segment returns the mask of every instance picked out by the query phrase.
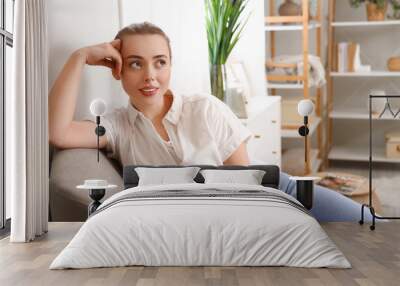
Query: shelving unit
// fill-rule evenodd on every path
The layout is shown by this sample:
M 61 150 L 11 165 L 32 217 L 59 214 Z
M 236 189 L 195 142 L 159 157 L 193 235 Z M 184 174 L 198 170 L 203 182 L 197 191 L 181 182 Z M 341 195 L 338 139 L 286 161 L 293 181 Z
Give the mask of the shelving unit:
M 329 117 L 333 119 L 351 119 L 364 120 L 368 120 L 368 113 L 364 110 L 366 109 L 358 108 L 354 108 L 342 107 L 334 110 L 330 113 Z M 373 114 L 372 119 L 375 120 L 386 120 L 391 121 L 398 120 L 391 117 L 389 117 L 383 116 L 382 118 L 378 118 L 379 114 L 375 113 L 377 114 Z
M 303 25 L 292 24 L 292 25 L 273 24 L 270 25 L 266 26 L 265 27 L 265 31 L 302 31 L 303 29 Z M 318 28 L 322 27 L 320 23 L 315 21 L 311 21 L 308 25 L 308 29 L 310 30 Z
M 331 26 L 336 27 L 356 27 L 381 26 L 385 26 L 400 25 L 400 21 L 398 20 L 387 20 L 383 21 L 349 21 L 333 22 L 332 21 Z
M 342 145 L 334 146 L 329 154 L 329 159 L 335 160 L 348 161 L 353 161 L 368 162 L 368 146 L 352 150 L 352 146 L 349 146 L 350 144 L 346 145 Z M 386 158 L 385 148 L 381 147 L 374 147 L 374 162 L 389 163 L 400 163 L 400 158 Z
M 303 84 L 289 84 L 281 83 L 283 84 L 277 83 L 269 83 L 268 85 L 268 89 L 302 89 L 304 88 Z M 310 84 L 309 87 L 310 88 L 311 88 Z
M 382 71 L 371 71 L 369 72 L 332 72 L 331 71 L 330 76 L 335 77 L 398 77 L 400 76 L 400 72 Z
M 382 41 L 382 30 L 390 28 L 392 32 L 398 26 L 400 29 L 400 20 L 370 21 L 337 21 L 335 13 L 339 5 L 349 5 L 343 1 L 329 0 L 328 35 L 328 66 L 327 70 L 328 100 L 327 144 L 326 161 L 328 162 L 333 160 L 346 161 L 368 162 L 369 158 L 368 145 L 368 123 L 369 115 L 367 105 L 368 87 L 373 90 L 376 84 L 386 80 L 391 80 L 400 77 L 400 72 L 393 72 L 384 70 L 384 65 L 372 60 L 370 61 L 375 64 L 375 70 L 368 72 L 339 72 L 333 71 L 334 48 L 336 43 L 340 42 L 341 38 L 336 39 L 339 32 L 338 29 L 346 29 L 340 35 L 350 42 L 352 37 L 356 33 L 364 32 L 373 27 L 375 32 L 368 34 L 368 42 L 363 43 L 362 48 L 366 49 L 367 44 L 373 42 L 375 37 L 379 35 Z M 400 159 L 392 158 L 387 158 L 385 152 L 384 133 L 390 130 L 392 126 L 396 127 L 395 119 L 388 117 L 378 118 L 378 114 L 373 114 L 372 117 L 373 124 L 381 124 L 378 131 L 375 135 L 373 162 L 394 163 L 400 163 Z M 343 93 L 343 81 L 355 81 L 346 85 L 345 93 Z M 393 35 L 392 33 L 388 33 L 388 37 L 394 37 L 398 38 L 400 34 Z M 397 49 L 396 45 L 392 45 L 395 51 Z M 351 95 L 355 97 L 350 99 Z M 347 128 L 351 130 L 342 130 Z
M 275 32 L 284 32 L 297 31 L 302 33 L 302 45 L 303 67 L 302 75 L 271 75 L 267 74 L 266 78 L 267 82 L 267 86 L 270 91 L 271 95 L 276 95 L 276 90 L 288 90 L 302 92 L 302 97 L 306 99 L 311 99 L 310 90 L 315 91 L 314 101 L 315 103 L 315 116 L 309 127 L 310 131 L 308 138 L 307 150 L 306 150 L 308 158 L 313 158 L 310 154 L 313 149 L 312 155 L 316 154 L 315 158 L 304 164 L 304 174 L 308 174 L 318 171 L 324 157 L 324 149 L 322 127 L 322 88 L 318 88 L 310 84 L 309 73 L 309 39 L 311 31 L 315 32 L 316 40 L 316 56 L 321 57 L 322 20 L 321 16 L 322 10 L 321 1 L 317 0 L 317 8 L 315 17 L 309 14 L 309 0 L 301 0 L 302 16 L 279 16 L 275 14 L 276 8 L 275 0 L 269 0 L 269 15 L 265 17 L 265 31 L 270 33 L 270 51 L 271 59 L 275 58 L 276 54 L 275 43 Z M 305 138 L 298 135 L 297 129 L 302 124 L 302 120 L 294 126 L 282 126 L 282 138 L 297 140 Z M 296 64 L 292 64 L 276 63 L 271 60 L 266 62 L 266 67 L 284 67 L 291 68 L 296 67 Z M 317 148 L 311 149 L 312 135 L 317 134 Z M 300 140 L 298 144 L 303 144 Z M 291 83 L 286 82 L 291 81 Z

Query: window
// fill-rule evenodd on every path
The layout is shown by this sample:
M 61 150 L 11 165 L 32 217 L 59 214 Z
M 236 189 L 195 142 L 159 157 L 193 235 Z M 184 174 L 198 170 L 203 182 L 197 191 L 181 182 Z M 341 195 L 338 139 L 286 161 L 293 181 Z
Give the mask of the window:
M 12 60 L 13 35 L 14 9 L 14 0 L 0 0 L 0 96 L 1 94 L 0 101 L 0 228 L 4 231 L 6 224 L 9 228 L 9 219 L 11 215 L 10 206 L 10 195 L 5 188 L 5 108 L 5 99 L 7 94 L 11 92 L 11 71 L 13 63 Z

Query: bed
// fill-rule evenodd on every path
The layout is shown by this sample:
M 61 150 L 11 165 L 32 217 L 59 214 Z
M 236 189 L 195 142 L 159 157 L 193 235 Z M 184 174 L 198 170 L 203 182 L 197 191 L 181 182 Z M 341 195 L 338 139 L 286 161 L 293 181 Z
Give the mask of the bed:
M 319 224 L 301 204 L 292 197 L 278 190 L 279 180 L 279 168 L 275 166 L 260 165 L 246 166 L 217 166 L 196 165 L 201 171 L 212 170 L 263 170 L 264 174 L 261 179 L 261 184 L 213 183 L 205 182 L 202 174 L 198 172 L 192 183 L 178 183 L 147 185 L 139 185 L 138 167 L 163 169 L 168 168 L 180 168 L 189 166 L 128 166 L 124 168 L 123 175 L 125 189 L 104 201 L 97 210 L 83 225 L 75 236 L 50 265 L 50 269 L 113 267 L 134 265 L 155 266 L 273 266 L 351 268 L 350 264 L 343 254 L 330 239 Z

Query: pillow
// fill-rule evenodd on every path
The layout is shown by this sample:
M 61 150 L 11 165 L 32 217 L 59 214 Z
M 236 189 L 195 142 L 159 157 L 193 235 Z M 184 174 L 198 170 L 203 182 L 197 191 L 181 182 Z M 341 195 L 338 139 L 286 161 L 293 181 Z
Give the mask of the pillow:
M 209 169 L 201 170 L 200 173 L 204 178 L 206 183 L 233 183 L 242 184 L 261 185 L 263 178 L 266 173 L 266 171 L 253 169 L 249 170 L 227 170 Z
M 200 169 L 199 167 L 165 168 L 156 168 L 138 167 L 134 169 L 138 175 L 139 179 L 138 186 L 153 185 L 173 184 L 192 183 L 197 183 L 193 180 L 197 174 Z

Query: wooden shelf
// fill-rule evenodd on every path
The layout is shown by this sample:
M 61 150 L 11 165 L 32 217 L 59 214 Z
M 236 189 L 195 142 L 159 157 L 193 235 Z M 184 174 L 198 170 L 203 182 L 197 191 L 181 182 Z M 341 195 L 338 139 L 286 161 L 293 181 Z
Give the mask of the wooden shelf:
M 300 136 L 298 132 L 298 131 L 297 127 L 296 129 L 282 129 L 281 134 L 282 138 L 303 138 L 305 137 Z M 313 121 L 309 126 L 309 136 L 312 136 L 317 129 L 318 126 L 321 122 L 321 118 L 317 117 L 313 117 Z M 299 128 L 300 126 L 302 122 L 299 122 Z
M 281 16 L 269 14 L 271 15 L 267 16 L 264 18 L 264 22 L 267 24 L 278 23 L 302 23 L 304 20 L 305 19 L 301 16 Z M 274 8 L 271 6 L 274 6 L 274 3 L 270 3 L 270 8 Z M 270 9 L 270 14 L 273 10 L 274 9 Z
M 303 25 L 301 24 L 266 24 L 265 27 L 265 31 L 302 31 L 303 29 Z M 309 21 L 308 29 L 310 30 L 314 29 L 322 27 L 320 26 L 322 25 L 318 22 L 314 21 L 310 22 Z
M 327 157 L 331 160 L 352 161 L 369 162 L 369 148 L 367 143 L 366 146 L 362 146 L 358 145 L 356 146 L 348 144 L 349 145 L 339 145 L 333 146 Z M 385 154 L 385 147 L 375 146 L 373 149 L 373 162 L 392 163 L 400 163 L 400 158 L 387 158 Z
M 380 71 L 372 71 L 370 72 L 332 72 L 329 74 L 333 77 L 400 77 L 400 72 Z
M 400 25 L 400 21 L 398 20 L 387 20 L 383 21 L 344 21 L 338 22 L 340 21 L 334 22 L 333 22 L 330 24 L 334 27 L 362 27 L 385 26 L 396 25 Z
M 364 120 L 369 120 L 369 113 L 366 107 L 365 109 L 359 108 L 346 108 L 345 107 L 338 109 L 334 110 L 330 113 L 329 117 L 335 119 L 345 119 Z M 382 118 L 378 118 L 379 114 L 373 114 L 372 119 L 375 120 L 399 120 L 399 118 L 395 118 L 384 115 Z
M 304 86 L 302 83 L 298 84 L 288 83 L 279 83 L 281 84 L 275 83 L 267 83 L 267 88 L 270 89 L 292 89 L 299 90 L 304 88 Z M 313 85 L 309 85 L 308 88 L 312 88 L 316 86 Z

